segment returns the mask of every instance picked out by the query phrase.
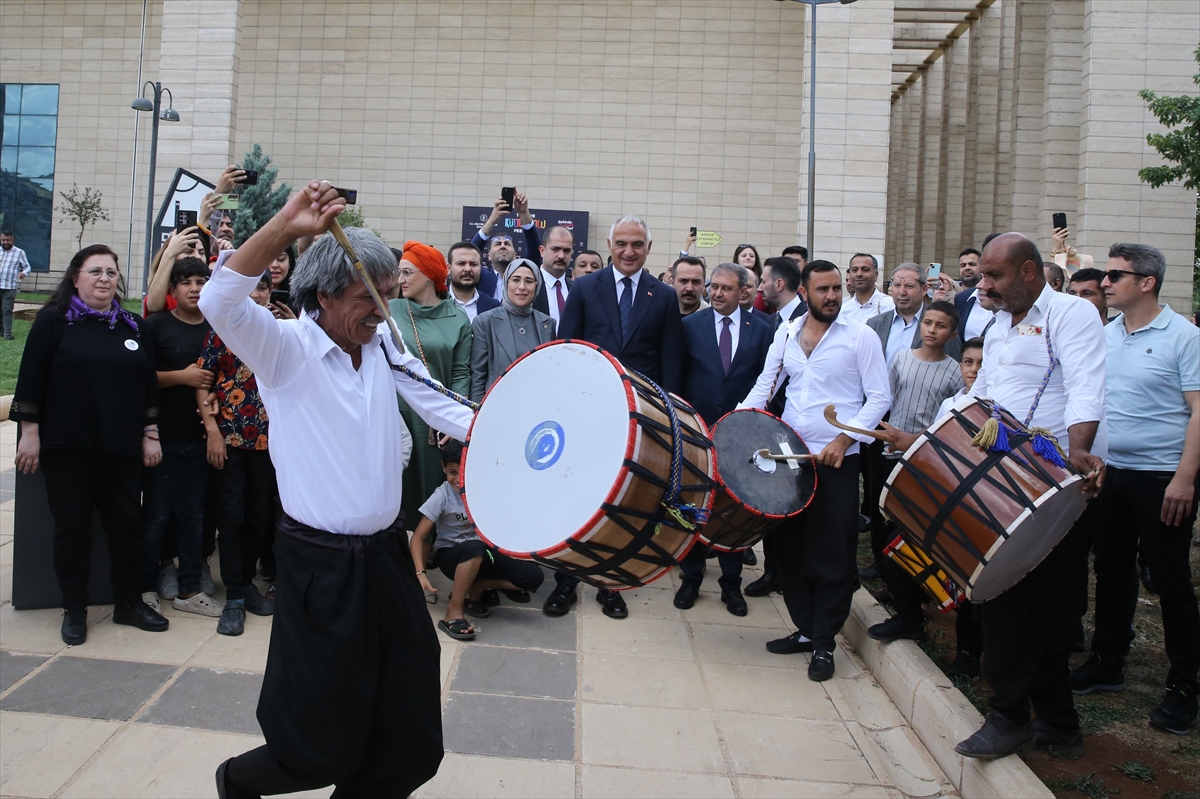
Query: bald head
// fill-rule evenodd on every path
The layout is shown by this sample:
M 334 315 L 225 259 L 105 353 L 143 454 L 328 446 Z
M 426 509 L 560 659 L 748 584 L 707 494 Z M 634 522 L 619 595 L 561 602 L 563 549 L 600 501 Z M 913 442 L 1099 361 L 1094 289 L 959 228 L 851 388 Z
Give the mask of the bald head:
M 1045 282 L 1042 257 L 1035 243 L 1025 235 L 1015 232 L 1008 232 L 1000 235 L 989 241 L 982 254 L 980 289 L 996 306 L 998 310 L 1008 311 L 1015 316 L 1023 316 L 1044 288 Z

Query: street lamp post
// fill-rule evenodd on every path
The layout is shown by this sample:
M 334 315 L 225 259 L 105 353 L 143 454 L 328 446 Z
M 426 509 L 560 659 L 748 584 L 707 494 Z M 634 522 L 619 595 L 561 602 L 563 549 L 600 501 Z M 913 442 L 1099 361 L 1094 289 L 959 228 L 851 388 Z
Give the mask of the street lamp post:
M 815 206 L 815 107 L 816 85 L 816 26 L 818 5 L 836 2 L 848 5 L 856 0 L 793 0 L 811 6 L 810 82 L 810 132 L 808 157 L 807 218 L 807 247 L 810 260 L 814 257 Z
M 160 120 L 175 122 L 180 121 L 180 116 L 173 108 L 173 96 L 169 89 L 164 88 L 161 83 L 147 81 L 142 88 L 142 94 L 130 105 L 135 111 L 153 111 L 146 223 L 143 277 L 143 296 L 148 284 L 152 250 L 153 224 L 154 216 L 156 163 L 159 125 Z M 165 91 L 169 98 L 168 109 L 161 110 L 162 96 Z M 147 85 L 152 88 L 153 100 L 149 99 L 145 94 Z

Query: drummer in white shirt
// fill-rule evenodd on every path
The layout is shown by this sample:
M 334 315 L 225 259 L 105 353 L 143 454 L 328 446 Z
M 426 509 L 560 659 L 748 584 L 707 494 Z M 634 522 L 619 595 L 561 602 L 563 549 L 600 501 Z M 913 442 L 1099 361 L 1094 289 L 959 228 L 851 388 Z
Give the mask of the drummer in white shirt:
M 398 373 L 396 364 L 428 377 L 420 359 L 397 350 L 386 333 L 386 321 L 333 236 L 322 236 L 303 254 L 291 279 L 292 292 L 304 313 L 299 320 L 281 321 L 248 297 L 272 259 L 298 238 L 323 234 L 345 205 L 336 188 L 324 181 L 310 183 L 211 275 L 199 303 L 214 331 L 254 372 L 271 420 L 271 454 L 276 467 L 284 514 L 277 538 L 279 595 L 257 716 L 268 744 L 221 763 L 217 771 L 218 795 L 232 797 L 291 792 L 337 785 L 337 794 L 406 796 L 435 775 L 443 754 L 440 717 L 439 648 L 407 544 L 401 509 L 402 436 L 397 394 L 401 395 L 427 424 L 457 439 L 465 439 L 473 412 L 431 387 Z M 353 227 L 346 231 L 377 291 L 385 294 L 398 280 L 397 262 L 390 250 L 369 231 Z
M 891 297 L 877 288 L 878 272 L 878 263 L 875 256 L 865 253 L 858 253 L 851 258 L 847 272 L 846 283 L 850 292 L 842 304 L 841 315 L 849 321 L 854 321 L 865 324 L 867 320 L 876 316 L 894 309 L 896 305 Z
M 807 675 L 816 682 L 834 676 L 833 641 L 849 614 L 852 595 L 859 586 L 856 569 L 859 443 L 872 439 L 837 431 L 822 415 L 827 404 L 835 404 L 842 420 L 862 430 L 874 430 L 890 406 L 890 389 L 879 337 L 865 326 L 842 318 L 841 276 L 835 264 L 821 260 L 809 262 L 802 272 L 802 286 L 809 303 L 809 312 L 788 323 L 781 324 L 770 347 L 762 374 L 739 408 L 764 408 L 779 382 L 788 377 L 782 419 L 796 430 L 812 453 L 817 453 L 816 467 L 819 487 L 809 508 L 776 537 L 776 563 L 786 605 L 797 630 L 792 635 L 767 643 L 768 651 L 779 654 L 813 651 Z
M 982 365 L 970 395 L 992 398 L 1021 421 L 1033 410 L 1030 426 L 1049 429 L 1067 454 L 1070 465 L 1086 478 L 1082 489 L 1090 494 L 1098 490 L 1104 473 L 1105 431 L 1105 336 L 1095 308 L 1085 300 L 1053 291 L 1046 283 L 1037 245 L 1020 233 L 1005 233 L 984 246 L 979 290 L 996 303 L 996 320 L 985 340 Z M 985 656 L 983 674 L 995 694 L 988 700 L 992 711 L 982 728 L 955 748 L 960 755 L 988 759 L 1009 755 L 1031 742 L 1064 754 L 1082 753 L 1082 737 L 1070 687 L 1068 665 L 1074 632 L 1086 605 L 1088 536 L 1078 523 L 1039 565 L 1008 591 L 980 605 Z M 1038 718 L 1030 724 L 1030 705 Z

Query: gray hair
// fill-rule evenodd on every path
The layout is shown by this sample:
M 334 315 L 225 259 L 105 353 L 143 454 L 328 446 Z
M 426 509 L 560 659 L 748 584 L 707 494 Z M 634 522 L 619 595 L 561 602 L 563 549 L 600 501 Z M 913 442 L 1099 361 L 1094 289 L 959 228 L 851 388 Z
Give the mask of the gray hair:
M 348 287 L 358 280 L 357 271 L 333 235 L 322 235 L 301 256 L 291 277 L 291 296 L 303 312 L 311 313 L 320 309 L 318 295 L 322 294 L 335 299 L 341 297 Z M 397 279 L 399 273 L 397 260 L 391 249 L 369 230 L 357 227 L 346 227 L 345 233 L 372 281 L 377 284 L 385 278 Z
M 1165 279 L 1166 267 L 1166 258 L 1158 248 L 1149 245 L 1129 243 L 1114 243 L 1111 247 L 1108 254 L 1109 259 L 1119 258 L 1129 261 L 1131 265 L 1131 271 L 1154 278 L 1154 293 L 1157 295 Z
M 902 271 L 907 271 L 914 272 L 917 277 L 917 281 L 919 285 L 925 285 L 926 281 L 926 274 L 924 268 L 914 262 L 903 262 L 895 267 L 892 273 L 892 279 L 894 280 L 897 274 Z
M 714 277 L 719 273 L 729 273 L 734 275 L 737 281 L 739 289 L 743 289 L 748 285 L 750 270 L 739 264 L 728 262 L 720 264 L 713 269 L 712 277 Z
M 626 223 L 634 223 L 646 230 L 647 242 L 652 242 L 652 237 L 647 224 L 641 217 L 634 215 L 623 215 L 612 224 L 608 239 L 611 240 L 617 226 Z

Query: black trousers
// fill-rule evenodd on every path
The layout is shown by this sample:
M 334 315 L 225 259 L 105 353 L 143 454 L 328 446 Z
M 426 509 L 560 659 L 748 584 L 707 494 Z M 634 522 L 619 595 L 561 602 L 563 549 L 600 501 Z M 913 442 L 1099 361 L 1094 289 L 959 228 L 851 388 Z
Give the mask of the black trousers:
M 724 591 L 739 591 L 741 587 L 743 563 L 742 552 L 717 552 L 717 558 L 722 573 L 717 582 Z M 697 542 L 680 563 L 684 583 L 691 582 L 700 585 L 703 580 L 709 548 Z
M 213 469 L 210 474 L 216 498 L 215 523 L 220 532 L 217 541 L 221 575 L 229 600 L 242 599 L 252 583 L 261 546 L 262 533 L 273 515 L 273 495 L 276 483 L 275 471 L 268 452 L 227 447 L 226 460 L 223 469 Z
M 775 530 L 779 576 L 786 606 L 794 624 L 801 634 L 812 639 L 815 651 L 833 651 L 834 639 L 848 617 L 853 593 L 859 587 L 856 559 L 859 498 L 859 454 L 846 456 L 839 469 L 817 465 L 818 489 L 809 507 L 798 516 L 781 524 Z
M 859 445 L 866 448 L 866 457 L 865 502 L 869 504 L 868 514 L 871 520 L 870 542 L 874 560 L 877 564 L 886 559 L 882 552 L 890 539 L 891 528 L 884 518 L 879 506 L 882 491 L 887 478 L 897 463 L 895 459 L 886 458 L 884 454 L 884 442 L 874 441 L 869 445 Z
M 401 516 L 390 528 L 369 536 L 336 535 L 306 527 L 285 516 L 277 537 L 278 590 L 267 664 L 257 714 L 267 744 L 234 759 L 227 774 L 241 789 L 267 795 L 337 785 L 334 796 L 405 797 L 436 774 L 443 755 L 440 706 L 439 645 L 415 573 Z
M 764 575 L 778 575 L 777 560 L 778 557 L 776 553 L 777 547 L 776 531 L 773 529 L 765 535 L 762 541 L 763 558 L 762 562 Z
M 1137 605 L 1138 581 L 1135 569 L 1140 548 L 1151 573 L 1161 609 L 1166 653 L 1170 665 L 1166 683 L 1196 687 L 1200 658 L 1200 611 L 1191 578 L 1189 559 L 1191 532 L 1197 510 L 1195 501 L 1181 526 L 1165 525 L 1160 516 L 1164 493 L 1174 473 L 1138 471 L 1109 466 L 1101 495 L 1093 501 L 1095 593 L 1095 629 L 1091 651 L 1110 667 L 1121 669 L 1130 647 L 1129 631 Z
M 488 579 L 508 581 L 528 592 L 536 592 L 545 579 L 544 573 L 538 564 L 531 561 L 526 561 L 507 556 L 489 547 L 480 539 L 475 538 L 433 551 L 433 561 L 437 568 L 450 580 L 454 580 L 458 565 L 478 557 L 483 557 L 476 578 L 482 580 Z
M 65 610 L 82 610 L 88 606 L 92 540 L 91 535 L 93 513 L 97 510 L 108 541 L 111 579 L 116 607 L 132 607 L 141 601 L 140 580 L 145 569 L 141 533 L 142 460 L 140 456 L 114 456 L 95 450 L 43 450 L 40 455 L 40 466 L 45 482 L 49 507 L 55 523 L 54 542 L 54 564 Z
M 1021 581 L 998 597 L 979 604 L 985 654 L 982 665 L 983 675 L 995 694 L 988 700 L 991 708 L 1018 724 L 1028 724 L 1031 705 L 1039 719 L 1062 729 L 1076 729 L 1079 724 L 1069 683 L 1069 660 L 1076 628 L 1086 607 L 1088 536 L 1089 517 L 1093 515 L 1090 507 L 1051 553 Z

